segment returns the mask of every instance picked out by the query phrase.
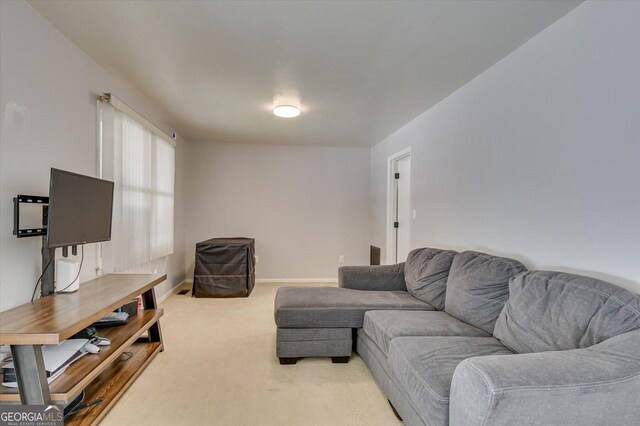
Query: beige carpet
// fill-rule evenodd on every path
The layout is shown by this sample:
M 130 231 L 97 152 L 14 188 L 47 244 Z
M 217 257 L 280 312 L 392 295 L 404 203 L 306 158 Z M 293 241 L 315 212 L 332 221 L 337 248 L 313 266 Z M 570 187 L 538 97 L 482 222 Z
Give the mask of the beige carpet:
M 249 298 L 219 299 L 195 299 L 188 296 L 173 295 L 160 305 L 166 310 L 161 322 L 165 348 L 145 370 L 102 422 L 106 426 L 138 425 L 396 425 L 400 424 L 364 363 L 355 353 L 348 364 L 332 364 L 330 359 L 316 358 L 301 359 L 296 365 L 280 366 L 275 355 L 275 326 L 273 316 L 273 303 L 278 284 L 259 283 Z

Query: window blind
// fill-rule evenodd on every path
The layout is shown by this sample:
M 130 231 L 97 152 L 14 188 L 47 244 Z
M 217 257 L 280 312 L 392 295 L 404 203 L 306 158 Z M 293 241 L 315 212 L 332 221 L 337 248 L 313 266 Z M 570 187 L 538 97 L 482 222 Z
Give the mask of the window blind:
M 163 258 L 173 253 L 174 196 L 175 164 L 175 147 L 172 142 L 154 132 L 138 120 L 117 108 L 110 102 L 100 102 L 99 107 L 101 151 L 100 156 L 102 178 L 114 181 L 114 206 L 111 242 L 104 243 L 102 250 L 102 267 L 106 272 L 145 271 L 154 272 L 165 263 Z

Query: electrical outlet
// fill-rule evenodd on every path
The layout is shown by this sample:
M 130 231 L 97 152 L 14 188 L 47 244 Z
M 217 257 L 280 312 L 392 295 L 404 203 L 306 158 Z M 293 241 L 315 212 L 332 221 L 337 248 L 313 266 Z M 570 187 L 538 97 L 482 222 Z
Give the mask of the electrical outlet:
M 412 218 L 415 219 L 416 219 L 416 209 L 413 209 L 412 212 Z
M 259 263 L 259 257 L 256 253 L 256 255 L 254 255 L 255 262 L 256 264 Z
M 339 263 L 344 263 L 345 261 L 345 257 L 344 255 L 340 255 L 339 258 Z

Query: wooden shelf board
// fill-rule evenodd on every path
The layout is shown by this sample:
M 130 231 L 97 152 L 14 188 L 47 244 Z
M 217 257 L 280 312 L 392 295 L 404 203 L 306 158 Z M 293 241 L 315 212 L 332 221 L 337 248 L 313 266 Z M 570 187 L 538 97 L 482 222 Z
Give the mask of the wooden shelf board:
M 152 325 L 164 314 L 162 308 L 152 310 L 141 310 L 136 317 L 130 319 L 126 325 L 98 329 L 98 335 L 109 338 L 111 342 L 111 346 L 102 346 L 99 354 L 87 354 L 73 364 L 59 377 L 50 384 L 51 400 L 57 403 L 67 403 L 74 399 L 83 389 L 106 369 L 141 336 Z M 11 402 L 20 403 L 18 388 L 8 388 L 0 385 L 0 402 Z M 150 343 L 141 343 L 141 345 L 150 345 Z
M 82 284 L 79 290 L 73 293 L 51 295 L 0 313 L 0 345 L 19 345 L 58 344 L 137 296 L 152 288 L 166 279 L 166 275 L 132 274 L 108 274 Z
M 84 426 L 97 424 L 108 412 L 151 361 L 162 349 L 162 345 L 159 341 L 149 343 L 136 343 L 127 349 L 134 354 L 132 358 L 115 361 L 90 383 L 85 389 L 84 403 L 96 400 L 98 398 L 103 398 L 103 402 L 73 415 L 65 421 L 65 425 Z

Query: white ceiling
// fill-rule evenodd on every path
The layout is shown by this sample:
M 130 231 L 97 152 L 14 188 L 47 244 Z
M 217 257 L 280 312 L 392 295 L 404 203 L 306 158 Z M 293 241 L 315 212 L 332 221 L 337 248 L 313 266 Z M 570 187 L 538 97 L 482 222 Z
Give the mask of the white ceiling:
M 315 145 L 372 146 L 380 141 L 495 63 L 579 4 L 579 0 L 533 1 L 403 1 L 399 2 L 271 1 L 117 1 L 31 0 L 30 4 L 109 72 L 129 82 L 158 105 L 187 140 Z M 295 119 L 276 118 L 270 111 L 276 103 L 300 103 L 303 114 Z

